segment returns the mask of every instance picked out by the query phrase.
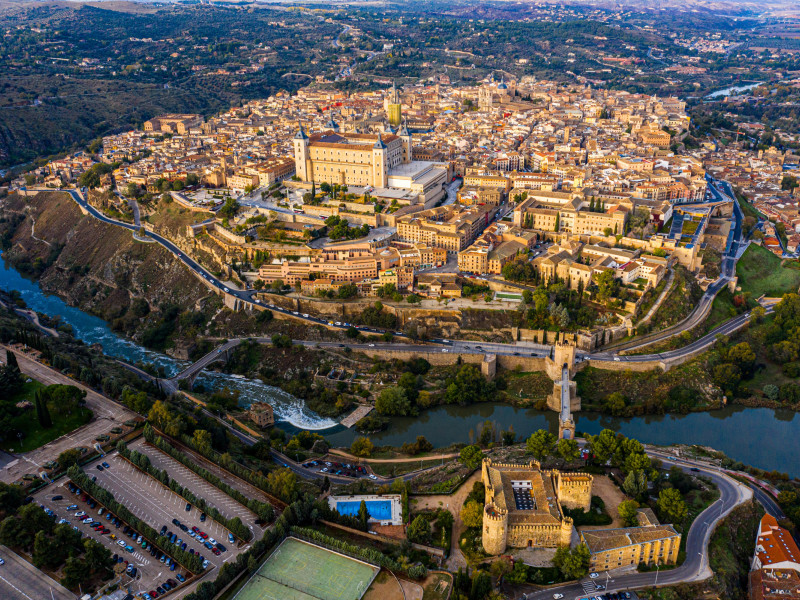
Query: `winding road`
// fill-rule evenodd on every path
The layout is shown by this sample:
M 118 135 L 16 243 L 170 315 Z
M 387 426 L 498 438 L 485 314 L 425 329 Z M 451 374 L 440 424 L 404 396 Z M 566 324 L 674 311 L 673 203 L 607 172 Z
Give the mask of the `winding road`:
M 425 344 L 414 344 L 402 332 L 393 332 L 395 337 L 406 341 L 402 343 L 380 342 L 361 344 L 347 344 L 350 348 L 368 350 L 372 348 L 419 352 L 444 352 L 483 354 L 491 353 L 509 355 L 544 357 L 550 354 L 551 346 L 522 342 L 515 344 L 481 343 L 435 339 Z M 169 240 L 154 232 L 147 232 L 147 236 L 159 243 L 172 253 L 199 277 L 203 278 L 210 286 L 247 304 L 261 306 L 305 322 L 343 331 L 350 327 L 350 323 L 331 324 L 328 320 L 278 307 L 255 298 L 256 291 L 233 289 L 210 273 Z M 577 360 L 628 362 L 671 361 L 690 356 L 713 345 L 718 335 L 729 335 L 746 324 L 751 316 L 749 312 L 729 320 L 701 338 L 682 348 L 658 353 L 628 356 L 612 351 L 602 351 L 590 353 L 577 353 Z M 716 293 L 735 275 L 735 265 L 741 239 L 741 211 L 734 201 L 736 224 L 722 262 L 720 279 L 709 287 L 699 306 L 710 306 Z M 134 225 L 109 218 L 88 203 L 78 190 L 61 190 L 70 194 L 74 201 L 93 217 L 108 224 L 121 227 L 137 233 L 139 229 Z M 346 347 L 342 343 L 295 340 L 300 345 L 326 347 Z M 216 349 L 200 360 L 209 365 L 220 351 L 238 343 L 240 339 L 227 342 L 225 348 Z M 386 331 L 373 327 L 355 326 L 362 333 L 380 335 Z M 730 197 L 717 189 L 718 182 L 712 179 L 709 188 L 715 196 L 721 199 Z M 678 334 L 665 329 L 656 339 L 649 339 L 644 345 Z M 184 377 L 197 370 L 193 364 Z M 268 338 L 253 338 L 260 342 L 269 342 Z M 178 379 L 173 378 L 173 388 Z
M 613 576 L 609 575 L 608 581 L 602 576 L 595 581 L 607 586 L 603 593 L 634 589 L 656 585 L 671 585 L 680 583 L 701 581 L 713 575 L 708 564 L 708 544 L 715 525 L 734 508 L 753 497 L 753 491 L 747 486 L 733 479 L 723 472 L 699 462 L 692 462 L 666 457 L 658 452 L 657 457 L 667 466 L 675 465 L 687 472 L 695 469 L 712 480 L 720 492 L 720 498 L 700 514 L 694 521 L 689 531 L 686 542 L 686 560 L 679 567 L 662 572 L 635 573 Z M 567 599 L 592 597 L 591 593 L 585 592 L 582 583 L 593 580 L 586 578 L 584 580 L 527 594 L 527 600 L 551 600 L 554 593 L 560 593 Z

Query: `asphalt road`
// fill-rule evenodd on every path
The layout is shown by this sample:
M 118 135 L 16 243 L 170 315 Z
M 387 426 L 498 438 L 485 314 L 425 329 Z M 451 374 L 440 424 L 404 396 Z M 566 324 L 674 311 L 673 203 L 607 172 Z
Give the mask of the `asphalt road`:
M 4 600 L 76 600 L 78 597 L 45 574 L 4 546 L 0 546 L 0 556 L 6 563 L 0 567 L 0 597 Z
M 700 581 L 711 575 L 706 556 L 707 545 L 715 524 L 736 506 L 750 497 L 750 489 L 713 469 L 698 465 L 699 472 L 711 479 L 720 491 L 720 498 L 697 517 L 689 531 L 686 544 L 686 559 L 681 566 L 664 572 L 636 573 L 617 576 L 610 576 L 605 593 L 640 588 L 660 584 L 675 584 L 683 582 Z M 528 600 L 551 600 L 554 593 L 562 593 L 566 599 L 585 598 L 593 594 L 587 594 L 580 582 L 578 582 L 527 595 Z M 685 471 L 691 469 L 681 462 L 675 462 L 659 456 L 666 465 L 676 464 Z M 602 584 L 606 585 L 605 575 L 601 574 L 597 581 Z M 588 577 L 583 582 L 591 581 Z
M 148 235 L 160 243 L 197 274 L 203 277 L 213 286 L 246 302 L 268 307 L 272 310 L 314 324 L 320 324 L 342 330 L 347 330 L 350 324 L 331 325 L 329 321 L 296 311 L 291 311 L 254 299 L 255 290 L 233 290 L 209 273 L 195 261 L 183 253 L 170 241 L 155 233 L 148 232 Z M 578 358 L 582 360 L 588 358 L 601 361 L 637 362 L 675 358 L 691 353 L 702 347 L 710 346 L 717 335 L 730 333 L 742 325 L 746 317 L 739 316 L 706 336 L 684 348 L 662 353 L 634 356 L 623 356 L 605 352 L 589 354 L 578 354 Z M 701 301 L 701 305 L 709 306 L 718 291 L 727 284 L 727 278 L 735 272 L 735 257 L 741 234 L 741 212 L 737 203 L 733 203 L 736 220 L 733 241 L 727 249 L 721 266 L 722 274 L 721 279 L 711 285 Z M 492 352 L 500 354 L 523 355 L 527 352 L 530 356 L 543 356 L 546 350 L 538 348 L 531 349 L 524 344 L 515 345 L 507 344 L 480 344 Z M 75 190 L 66 190 L 74 200 L 96 218 L 106 223 L 126 228 L 133 231 L 138 230 L 135 226 L 108 218 L 83 200 Z M 467 342 L 453 342 L 445 340 L 431 340 L 432 343 L 442 346 L 441 351 L 451 351 L 450 347 L 461 352 L 486 353 L 466 346 L 472 346 Z M 385 349 L 423 351 L 421 345 L 387 343 L 380 346 Z M 363 326 L 357 326 L 358 330 L 364 333 L 383 334 L 384 330 Z M 214 361 L 216 349 L 201 360 L 209 364 Z M 348 344 L 352 348 L 370 348 L 370 345 Z M 708 187 L 723 198 L 722 194 L 712 184 Z M 393 332 L 396 337 L 404 338 L 403 332 Z M 314 345 L 318 342 L 298 341 L 298 343 Z M 186 370 L 193 370 L 193 365 Z
M 87 391 L 86 406 L 92 410 L 94 416 L 89 423 L 44 445 L 23 455 L 8 455 L 8 460 L 3 461 L 3 467 L 0 471 L 0 480 L 10 484 L 28 473 L 37 473 L 42 465 L 57 458 L 60 453 L 74 447 L 92 447 L 97 436 L 107 434 L 115 427 L 123 427 L 124 422 L 139 416 L 135 413 L 90 389 L 61 373 L 27 357 L 23 353 L 15 352 L 20 369 L 26 375 L 46 385 L 61 384 L 73 385 Z

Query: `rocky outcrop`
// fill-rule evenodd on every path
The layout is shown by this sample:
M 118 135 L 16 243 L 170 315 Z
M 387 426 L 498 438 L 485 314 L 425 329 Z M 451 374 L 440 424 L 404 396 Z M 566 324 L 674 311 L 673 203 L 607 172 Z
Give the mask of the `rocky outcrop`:
M 136 242 L 130 231 L 104 223 L 83 214 L 66 194 L 55 192 L 44 192 L 32 197 L 24 198 L 12 195 L 2 204 L 1 214 L 24 214 L 27 218 L 15 224 L 10 238 L 12 247 L 3 255 L 22 272 L 37 277 L 42 288 L 63 298 L 70 304 L 111 321 L 125 314 L 134 298 L 143 298 L 152 309 L 166 303 L 175 303 L 183 309 L 193 306 L 197 298 L 207 295 L 207 291 L 185 266 L 159 244 Z M 36 219 L 35 235 L 42 240 L 32 238 L 31 222 Z M 11 226 L 12 220 L 0 225 Z

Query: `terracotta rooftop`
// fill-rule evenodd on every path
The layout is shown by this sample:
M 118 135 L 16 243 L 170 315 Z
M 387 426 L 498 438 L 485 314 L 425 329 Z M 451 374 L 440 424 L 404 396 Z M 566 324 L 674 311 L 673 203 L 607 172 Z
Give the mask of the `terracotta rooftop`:
M 779 526 L 776 519 L 769 514 L 765 514 L 761 521 L 758 534 L 756 552 L 757 557 L 764 567 L 786 562 L 797 563 L 800 570 L 800 550 L 789 532 Z

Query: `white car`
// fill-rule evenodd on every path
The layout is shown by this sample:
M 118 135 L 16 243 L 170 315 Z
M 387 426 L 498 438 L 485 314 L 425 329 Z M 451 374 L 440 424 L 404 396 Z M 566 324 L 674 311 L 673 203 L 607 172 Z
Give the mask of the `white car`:
M 5 563 L 4 559 L 0 558 L 0 565 L 4 565 Z
M 375 480 L 378 478 L 373 474 L 369 474 L 368 477 L 373 480 Z
M 370 342 L 369 347 L 375 347 L 375 344 L 371 343 Z
M 226 293 L 230 291 L 227 287 L 223 287 L 223 289 Z
M 217 543 L 215 539 L 211 537 L 209 537 L 207 541 L 213 545 L 216 545 Z
M 553 595 L 553 599 L 556 600 L 560 600 L 564 598 L 563 594 L 555 593 Z
M 79 518 L 84 516 L 87 514 L 83 511 L 79 511 L 75 513 L 75 517 L 79 517 Z
M 595 579 L 599 577 L 599 574 L 597 573 L 590 573 L 589 577 L 592 579 Z
M 118 540 L 117 543 L 119 546 L 124 547 L 126 546 L 125 542 L 122 540 Z

